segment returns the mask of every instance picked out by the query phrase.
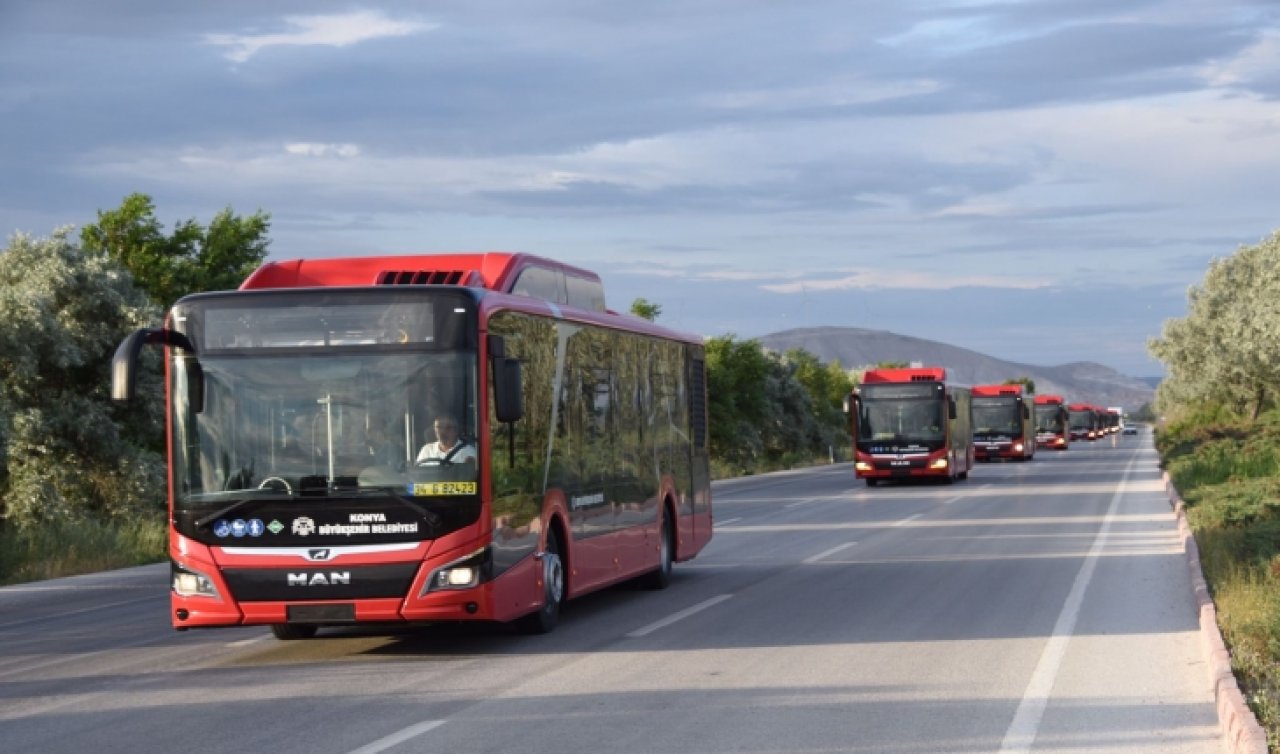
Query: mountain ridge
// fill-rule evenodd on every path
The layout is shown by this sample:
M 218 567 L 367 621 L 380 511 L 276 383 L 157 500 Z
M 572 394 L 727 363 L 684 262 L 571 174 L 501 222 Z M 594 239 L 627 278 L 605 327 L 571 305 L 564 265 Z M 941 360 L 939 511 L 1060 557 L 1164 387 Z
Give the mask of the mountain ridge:
M 1038 394 L 1062 394 L 1069 402 L 1086 402 L 1104 406 L 1121 406 L 1127 411 L 1134 411 L 1154 399 L 1154 387 L 1145 380 L 1125 375 L 1100 363 L 1079 361 L 1050 366 L 1041 366 L 1003 360 L 972 350 L 935 341 L 878 330 L 852 327 L 825 326 L 788 329 L 753 338 L 767 349 L 781 353 L 799 347 L 826 362 L 837 361 L 847 369 L 859 368 L 886 361 L 920 362 L 927 366 L 946 367 L 949 379 L 962 384 L 997 384 L 1009 379 L 1028 377 L 1034 381 Z

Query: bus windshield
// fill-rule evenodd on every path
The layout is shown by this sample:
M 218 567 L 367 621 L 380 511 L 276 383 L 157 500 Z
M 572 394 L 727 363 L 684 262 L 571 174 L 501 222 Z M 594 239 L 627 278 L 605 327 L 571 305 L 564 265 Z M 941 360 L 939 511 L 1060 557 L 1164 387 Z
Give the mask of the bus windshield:
M 177 518 L 198 520 L 242 501 L 260 503 L 306 498 L 314 505 L 349 505 L 353 499 L 391 498 L 419 511 L 466 501 L 479 513 L 477 427 L 478 364 L 474 303 L 459 293 L 419 292 L 388 297 L 385 289 L 376 301 L 357 293 L 280 293 L 249 297 L 192 297 L 175 307 L 174 320 L 194 342 L 195 355 L 174 348 L 170 367 L 174 498 Z
M 1072 429 L 1094 429 L 1095 421 L 1094 414 L 1090 411 L 1069 411 L 1069 424 Z
M 973 397 L 972 402 L 972 422 L 975 436 L 982 435 L 1020 435 L 1022 431 L 1019 405 L 1014 399 L 1006 397 Z
M 1062 413 L 1060 407 L 1055 405 L 1045 405 L 1041 406 L 1037 406 L 1035 411 L 1036 421 L 1036 430 L 1042 432 L 1053 432 L 1057 433 L 1063 431 Z
M 942 391 L 931 385 L 910 384 L 906 385 L 867 385 L 862 387 L 862 398 L 859 403 L 858 442 L 884 447 L 884 452 L 904 452 L 936 449 L 943 446 L 945 438 L 944 406 L 945 402 Z

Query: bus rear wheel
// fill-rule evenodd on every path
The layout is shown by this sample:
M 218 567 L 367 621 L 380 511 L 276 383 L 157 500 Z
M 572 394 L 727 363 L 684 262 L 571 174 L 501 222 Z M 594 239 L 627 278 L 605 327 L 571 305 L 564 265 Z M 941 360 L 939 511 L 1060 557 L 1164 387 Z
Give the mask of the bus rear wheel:
M 543 634 L 551 632 L 557 625 L 565 591 L 565 578 L 563 561 L 560 554 L 560 542 L 557 534 L 552 531 L 548 533 L 546 546 L 541 558 L 543 569 L 542 577 L 543 585 L 543 604 L 537 611 L 518 620 L 518 628 L 526 634 Z
M 317 633 L 318 627 L 314 625 L 298 624 L 271 624 L 271 630 L 276 639 L 285 641 L 306 639 L 313 638 Z
M 670 516 L 664 514 L 659 543 L 659 563 L 656 569 L 640 577 L 640 583 L 643 587 L 654 590 L 664 589 L 669 585 L 673 568 L 674 534 Z

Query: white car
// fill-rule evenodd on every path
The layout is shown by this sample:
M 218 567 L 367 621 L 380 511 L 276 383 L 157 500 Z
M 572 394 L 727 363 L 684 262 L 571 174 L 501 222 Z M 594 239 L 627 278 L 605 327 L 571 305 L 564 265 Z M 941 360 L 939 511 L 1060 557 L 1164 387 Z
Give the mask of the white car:
M 1123 434 L 1128 435 L 1137 435 L 1139 432 L 1139 426 L 1134 424 L 1126 424 L 1123 429 Z

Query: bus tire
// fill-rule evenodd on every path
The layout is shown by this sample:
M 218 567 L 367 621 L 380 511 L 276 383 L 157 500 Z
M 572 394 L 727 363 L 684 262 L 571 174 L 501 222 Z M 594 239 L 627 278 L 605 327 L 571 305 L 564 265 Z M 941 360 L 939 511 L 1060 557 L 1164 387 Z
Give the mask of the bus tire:
M 543 570 L 543 605 L 535 612 L 518 619 L 517 626 L 525 634 L 545 634 L 551 632 L 557 625 L 565 593 L 565 574 L 558 533 L 553 529 L 548 532 L 546 546 L 541 557 Z
M 314 625 L 281 623 L 270 625 L 271 630 L 276 639 L 284 641 L 300 640 L 313 638 L 317 634 L 318 626 Z
M 640 577 L 640 584 L 645 588 L 653 590 L 660 590 L 666 588 L 670 583 L 674 559 L 674 533 L 670 516 L 664 511 L 662 524 L 660 532 L 659 553 L 659 563 L 656 569 Z
M 878 481 L 877 479 L 869 478 L 865 478 L 865 482 L 868 487 L 873 487 L 877 485 Z

